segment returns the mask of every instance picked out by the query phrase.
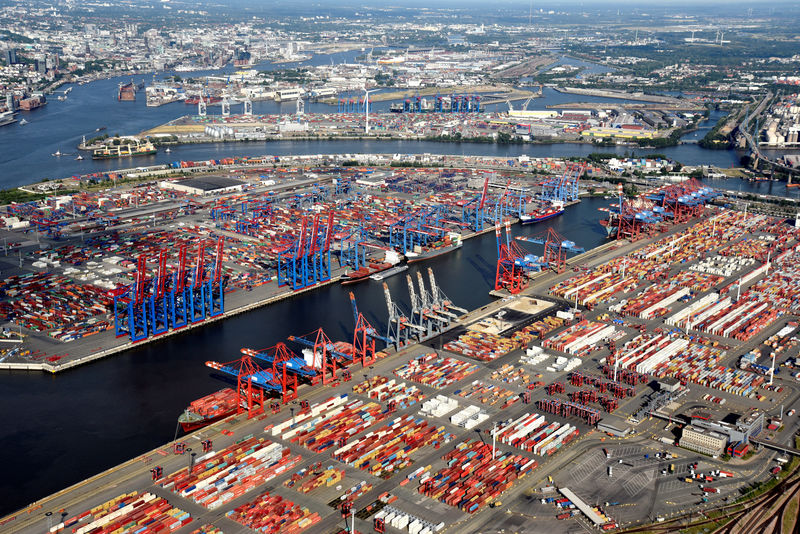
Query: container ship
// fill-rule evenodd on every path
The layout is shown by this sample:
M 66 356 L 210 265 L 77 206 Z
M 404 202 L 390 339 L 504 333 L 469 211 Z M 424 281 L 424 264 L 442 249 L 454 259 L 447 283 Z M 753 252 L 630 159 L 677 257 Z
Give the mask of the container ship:
M 409 264 L 429 259 L 451 252 L 461 247 L 462 245 L 461 235 L 457 233 L 452 232 L 447 234 L 443 240 L 435 243 L 428 247 L 415 247 L 414 251 L 410 251 L 406 253 Z
M 155 146 L 148 141 L 139 141 L 137 140 L 133 143 L 128 144 L 112 145 L 106 146 L 102 148 L 94 150 L 92 154 L 92 159 L 114 159 L 124 157 L 151 155 L 156 154 L 157 150 Z
M 521 224 L 535 224 L 558 216 L 564 213 L 564 209 L 563 205 L 553 204 L 548 207 L 540 209 L 537 209 L 530 213 L 521 215 L 520 220 Z
M 178 420 L 184 432 L 189 432 L 201 428 L 226 417 L 235 414 L 237 410 L 237 395 L 235 391 L 229 388 L 224 388 L 212 394 L 193 401 L 189 405 L 180 416 Z
M 395 267 L 403 259 L 396 251 L 387 251 L 383 262 L 370 261 L 369 265 L 362 267 L 357 270 L 344 274 L 341 279 L 343 285 L 351 284 L 363 281 L 374 275 L 387 271 Z
M 136 95 L 136 87 L 133 81 L 126 83 L 120 83 L 118 87 L 118 101 L 135 101 Z

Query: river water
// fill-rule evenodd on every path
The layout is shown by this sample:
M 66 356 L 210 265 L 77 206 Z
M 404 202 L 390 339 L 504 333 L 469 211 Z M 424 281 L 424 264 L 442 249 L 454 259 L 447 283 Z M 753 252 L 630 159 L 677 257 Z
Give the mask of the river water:
M 0 373 L 0 460 L 7 483 L 0 485 L 0 515 L 11 511 L 172 439 L 177 417 L 189 402 L 222 386 L 202 363 L 207 360 L 229 361 L 236 358 L 241 347 L 264 348 L 286 339 L 289 334 L 304 334 L 322 326 L 333 339 L 347 340 L 353 328 L 347 290 L 336 285 L 132 350 L 85 367 L 54 376 L 38 373 Z M 69 153 L 83 134 L 90 136 L 98 126 L 106 126 L 109 134 L 140 131 L 186 113 L 188 107 L 181 103 L 147 109 L 142 98 L 133 103 L 116 102 L 117 78 L 75 87 L 65 102 L 52 101 L 42 109 L 26 114 L 29 125 L 0 128 L 0 188 L 23 184 L 45 177 L 53 178 L 114 168 L 115 162 L 75 161 L 73 156 L 51 157 L 57 149 Z M 516 145 L 452 144 L 405 141 L 282 141 L 266 143 L 198 145 L 177 147 L 171 155 L 159 154 L 141 164 L 186 159 L 205 159 L 236 155 L 381 152 L 396 153 L 437 153 L 504 156 L 583 156 L 598 149 L 585 145 Z M 466 241 L 460 251 L 422 263 L 422 268 L 433 267 L 443 290 L 460 306 L 473 309 L 491 301 L 497 248 L 493 233 Z M 568 214 L 538 225 L 514 228 L 515 235 L 533 235 L 552 227 L 587 250 L 604 242 L 605 230 L 597 223 L 609 201 L 592 197 L 568 209 Z M 705 151 L 693 144 L 657 150 L 685 164 L 712 164 L 727 168 L 739 160 L 734 151 Z M 385 329 L 386 310 L 380 285 L 372 280 L 353 287 L 361 310 L 376 327 Z M 782 195 L 786 190 L 783 185 L 727 181 L 714 185 Z M 403 275 L 388 280 L 394 298 L 407 307 L 407 292 Z M 292 112 L 293 105 L 260 102 L 253 105 L 256 113 Z M 544 98 L 533 101 L 532 107 L 540 109 L 571 97 L 546 90 Z M 309 111 L 330 110 L 327 106 L 312 104 Z M 630 148 L 607 148 L 623 156 Z M 535 245 L 528 245 L 533 253 L 542 254 Z M 634 150 L 638 156 L 652 151 Z
M 658 152 L 687 165 L 710 164 L 725 168 L 739 163 L 740 154 L 734 151 L 707 151 L 693 144 L 654 150 L 632 149 L 628 147 L 597 148 L 590 145 L 561 144 L 551 145 L 493 145 L 462 143 L 458 144 L 409 141 L 294 141 L 227 143 L 174 147 L 169 155 L 162 151 L 152 156 L 132 159 L 94 161 L 89 158 L 76 162 L 76 147 L 83 137 L 90 138 L 97 134 L 96 129 L 104 127 L 107 134 L 134 134 L 196 111 L 195 107 L 179 102 L 153 108 L 146 107 L 144 96 L 140 94 L 135 102 L 118 102 L 116 98 L 118 82 L 131 80 L 129 76 L 96 81 L 82 86 L 75 84 L 64 102 L 51 95 L 45 107 L 17 115 L 29 122 L 25 125 L 15 124 L 0 128 L 0 189 L 28 184 L 46 178 L 50 179 L 181 160 L 200 160 L 227 156 L 280 155 L 334 152 L 343 153 L 419 153 L 478 154 L 514 157 L 524 154 L 534 157 L 583 155 L 598 151 L 612 151 L 621 155 L 632 152 L 641 155 Z M 563 94 L 545 87 L 543 97 L 532 100 L 528 109 L 544 109 L 548 106 L 577 101 L 619 104 L 620 100 Z M 292 114 L 295 110 L 295 102 L 253 102 L 254 114 Z M 326 56 L 319 56 L 298 65 L 351 61 L 360 51 Z M 312 113 L 334 112 L 337 108 L 325 104 L 308 102 L 305 111 Z M 723 114 L 716 111 L 698 134 L 700 138 Z M 220 71 L 201 71 L 194 73 L 178 73 L 184 78 L 207 74 L 219 74 Z M 379 102 L 371 106 L 376 111 L 387 111 L 391 102 Z M 490 110 L 506 109 L 505 103 L 486 108 Z M 261 69 L 285 66 L 269 64 L 257 66 Z M 220 107 L 209 107 L 210 114 L 220 113 Z M 222 73 L 233 75 L 234 69 L 228 66 Z M 133 76 L 133 80 L 151 80 L 146 76 Z M 241 105 L 233 105 L 232 113 L 240 112 Z M 57 151 L 67 155 L 53 156 Z

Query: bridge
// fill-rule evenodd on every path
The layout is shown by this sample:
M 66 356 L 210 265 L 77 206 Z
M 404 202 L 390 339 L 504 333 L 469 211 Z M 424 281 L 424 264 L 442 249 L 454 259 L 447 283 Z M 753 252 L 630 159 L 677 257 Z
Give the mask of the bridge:
M 779 451 L 784 453 L 791 454 L 796 456 L 800 456 L 800 449 L 789 446 L 782 445 L 768 440 L 759 439 L 755 438 L 750 438 L 750 442 L 764 447 Z
M 745 140 L 747 146 L 749 146 L 755 158 L 753 169 L 757 169 L 759 161 L 763 161 L 773 166 L 781 169 L 790 173 L 800 172 L 800 169 L 785 165 L 772 160 L 762 154 L 757 141 L 749 131 L 749 123 L 753 117 L 761 114 L 773 95 L 770 91 L 752 112 L 747 114 L 745 118 L 739 126 L 738 130 Z M 758 131 L 754 133 L 758 136 Z

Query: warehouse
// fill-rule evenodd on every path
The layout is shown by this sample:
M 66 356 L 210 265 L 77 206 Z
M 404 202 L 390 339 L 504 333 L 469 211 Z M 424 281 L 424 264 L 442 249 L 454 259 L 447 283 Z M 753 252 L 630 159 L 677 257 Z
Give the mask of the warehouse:
M 609 414 L 605 414 L 602 419 L 597 425 L 597 429 L 602 432 L 604 432 L 616 437 L 624 437 L 630 433 L 630 427 L 622 418 Z
M 209 176 L 205 177 L 198 177 L 185 179 L 177 181 L 163 181 L 158 185 L 163 189 L 169 189 L 184 192 L 189 194 L 201 196 L 216 195 L 233 192 L 237 192 L 242 191 L 244 183 L 236 179 L 222 176 Z

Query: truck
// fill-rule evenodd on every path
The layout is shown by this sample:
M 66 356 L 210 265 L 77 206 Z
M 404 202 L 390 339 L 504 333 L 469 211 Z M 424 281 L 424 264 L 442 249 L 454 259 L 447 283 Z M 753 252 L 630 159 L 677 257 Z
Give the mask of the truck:
M 706 486 L 701 488 L 705 493 L 719 493 L 719 489 L 717 488 L 710 487 Z

